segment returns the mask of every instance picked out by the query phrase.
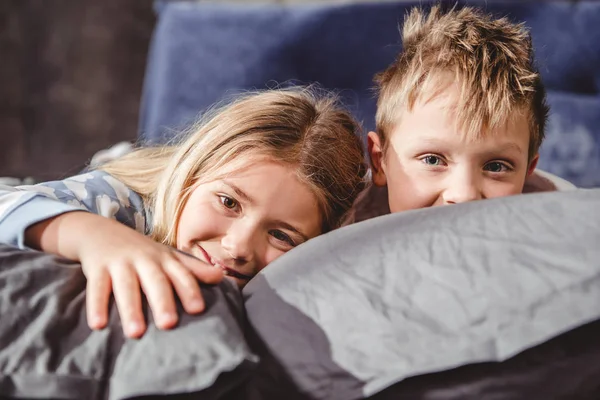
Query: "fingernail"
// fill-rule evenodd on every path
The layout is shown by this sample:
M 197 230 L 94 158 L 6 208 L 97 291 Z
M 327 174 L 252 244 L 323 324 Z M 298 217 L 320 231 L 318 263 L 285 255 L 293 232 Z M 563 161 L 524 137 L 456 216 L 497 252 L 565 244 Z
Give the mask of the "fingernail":
M 103 317 L 99 315 L 93 315 L 91 319 L 91 324 L 94 330 L 95 329 L 100 329 L 104 327 L 106 323 Z
M 202 310 L 204 307 L 204 303 L 202 299 L 200 298 L 195 298 L 191 300 L 190 305 L 192 308 L 198 312 L 202 311 Z
M 132 322 L 128 324 L 127 328 L 128 336 L 133 337 L 137 337 L 141 334 L 143 329 L 141 324 L 138 322 Z
M 172 313 L 167 312 L 160 314 L 160 317 L 161 325 L 166 326 L 171 326 L 175 323 L 177 319 L 177 315 Z

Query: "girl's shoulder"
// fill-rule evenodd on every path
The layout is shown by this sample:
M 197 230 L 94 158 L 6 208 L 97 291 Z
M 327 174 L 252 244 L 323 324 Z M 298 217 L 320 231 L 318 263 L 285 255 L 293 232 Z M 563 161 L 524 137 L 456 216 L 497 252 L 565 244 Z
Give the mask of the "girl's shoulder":
M 142 232 L 146 232 L 148 215 L 143 199 L 139 194 L 105 171 L 99 170 L 93 170 L 61 180 L 51 181 L 25 186 L 18 186 L 16 189 L 31 192 L 36 192 L 44 196 L 78 208 L 87 210 L 93 213 L 117 220 Z
M 62 196 L 72 196 L 81 201 L 100 198 L 105 196 L 124 204 L 129 205 L 131 199 L 139 198 L 139 195 L 108 173 L 101 170 L 94 170 L 83 173 L 66 178 L 62 180 L 58 180 L 43 182 L 31 185 L 25 185 L 17 186 L 18 190 L 44 193 L 49 197 L 54 197 L 58 199 Z

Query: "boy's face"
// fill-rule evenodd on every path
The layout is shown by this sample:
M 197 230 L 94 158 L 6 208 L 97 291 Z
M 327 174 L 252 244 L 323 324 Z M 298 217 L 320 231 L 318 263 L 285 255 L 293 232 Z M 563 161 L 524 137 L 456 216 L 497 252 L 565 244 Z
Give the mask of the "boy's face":
M 506 125 L 486 134 L 475 140 L 468 139 L 464 133 L 456 130 L 456 117 L 450 108 L 459 93 L 453 89 L 448 90 L 427 102 L 417 102 L 411 111 L 405 111 L 400 120 L 389 136 L 387 149 L 384 153 L 378 134 L 370 132 L 368 138 L 369 150 L 373 164 L 373 181 L 377 186 L 388 186 L 388 199 L 391 212 L 441 205 L 453 204 L 476 200 L 512 195 L 522 192 L 526 176 L 534 171 L 538 156 L 528 162 L 529 132 L 527 117 L 524 113 L 514 116 Z

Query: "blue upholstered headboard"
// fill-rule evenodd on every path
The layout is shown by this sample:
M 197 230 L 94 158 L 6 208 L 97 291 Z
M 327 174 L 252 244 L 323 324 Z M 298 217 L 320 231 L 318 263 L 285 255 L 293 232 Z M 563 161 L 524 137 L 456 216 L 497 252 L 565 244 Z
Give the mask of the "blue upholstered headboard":
M 147 67 L 140 122 L 140 138 L 154 142 L 163 141 L 176 129 L 190 122 L 206 107 L 234 93 L 248 89 L 261 89 L 278 84 L 319 82 L 325 88 L 338 90 L 349 106 L 363 122 L 367 130 L 374 127 L 375 102 L 372 90 L 372 76 L 390 63 L 400 49 L 399 25 L 409 7 L 427 4 L 427 0 L 337 5 L 315 4 L 308 5 L 226 4 L 163 0 L 155 2 L 158 18 Z M 546 141 L 541 150 L 540 167 L 584 187 L 600 186 L 600 1 L 569 1 L 535 2 L 481 0 L 460 2 L 478 5 L 490 12 L 524 22 L 531 29 L 539 68 L 547 88 L 551 112 Z

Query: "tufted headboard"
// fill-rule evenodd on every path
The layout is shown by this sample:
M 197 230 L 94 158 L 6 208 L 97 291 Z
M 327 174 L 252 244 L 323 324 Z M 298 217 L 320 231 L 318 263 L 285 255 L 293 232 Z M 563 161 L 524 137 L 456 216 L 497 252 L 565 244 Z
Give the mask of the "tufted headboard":
M 319 82 L 325 88 L 337 90 L 368 130 L 373 129 L 375 105 L 372 76 L 390 63 L 401 48 L 398 27 L 409 7 L 427 4 L 426 0 L 355 4 L 303 4 L 299 5 L 263 4 L 219 4 L 206 2 L 157 0 L 154 4 L 158 17 L 147 66 L 140 121 L 140 139 L 152 142 L 161 142 L 168 138 L 174 130 L 194 120 L 199 112 L 215 102 L 246 89 L 261 89 L 279 84 Z M 481 0 L 459 3 L 480 6 L 489 12 L 523 22 L 531 29 L 538 65 L 548 92 L 551 114 L 545 142 L 541 148 L 540 168 L 558 175 L 582 187 L 600 187 L 600 1 L 580 1 L 528 2 Z

